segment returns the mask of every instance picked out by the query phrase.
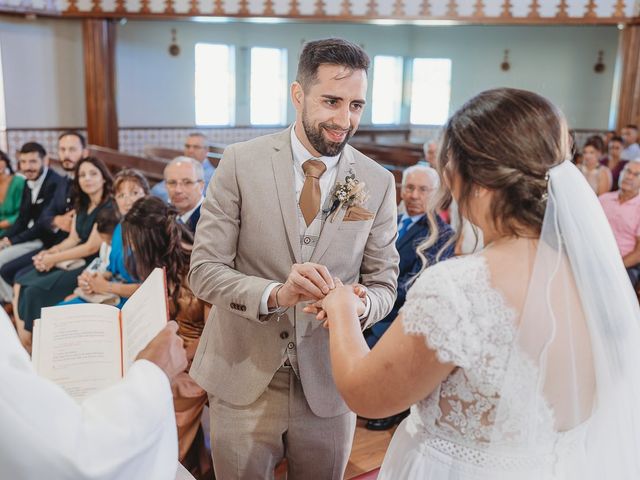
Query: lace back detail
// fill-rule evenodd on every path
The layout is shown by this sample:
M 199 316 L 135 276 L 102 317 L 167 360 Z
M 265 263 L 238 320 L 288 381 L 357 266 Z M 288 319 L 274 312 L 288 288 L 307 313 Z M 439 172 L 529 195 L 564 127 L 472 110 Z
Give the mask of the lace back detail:
M 490 443 L 516 446 L 530 434 L 521 427 L 522 419 L 530 419 L 532 415 L 537 415 L 542 429 L 534 435 L 546 437 L 553 432 L 553 414 L 543 400 L 537 413 L 521 411 L 528 402 L 518 400 L 520 394 L 531 391 L 528 385 L 514 385 L 509 394 L 510 402 L 501 402 L 499 395 L 511 355 L 518 355 L 523 358 L 516 358 L 519 374 L 516 378 L 525 379 L 535 378 L 535 366 L 512 348 L 516 331 L 516 312 L 508 306 L 500 293 L 491 286 L 489 271 L 483 256 L 474 255 L 450 260 L 431 266 L 418 278 L 408 293 L 406 302 L 401 310 L 404 329 L 407 334 L 424 336 L 427 346 L 435 351 L 441 363 L 453 363 L 457 367 L 429 397 L 418 403 L 416 412 L 429 439 L 440 438 L 455 444 L 481 450 Z M 500 414 L 496 413 L 500 403 Z

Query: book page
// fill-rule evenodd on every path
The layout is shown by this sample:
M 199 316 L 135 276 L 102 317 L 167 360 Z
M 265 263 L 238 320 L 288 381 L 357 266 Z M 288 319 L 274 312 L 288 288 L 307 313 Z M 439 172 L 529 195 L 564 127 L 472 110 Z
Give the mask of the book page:
M 38 374 L 58 384 L 78 401 L 92 393 L 116 383 L 121 377 L 121 355 L 120 328 L 118 318 L 118 308 L 96 304 L 87 304 L 42 308 L 42 319 L 37 321 L 36 334 L 33 345 L 33 354 L 34 366 Z
M 121 312 L 123 336 L 123 363 L 125 372 L 134 361 L 139 352 L 165 327 L 168 321 L 167 292 L 164 269 L 156 268 L 129 299 L 123 307 Z

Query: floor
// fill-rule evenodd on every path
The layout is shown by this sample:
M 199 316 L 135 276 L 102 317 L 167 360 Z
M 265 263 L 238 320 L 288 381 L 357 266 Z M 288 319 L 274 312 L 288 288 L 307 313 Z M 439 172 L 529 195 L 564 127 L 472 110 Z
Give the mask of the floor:
M 374 470 L 380 466 L 395 429 L 380 432 L 367 430 L 364 426 L 366 421 L 358 418 L 356 429 L 351 455 L 345 474 L 345 480 L 351 479 L 370 471 Z M 276 480 L 286 480 L 286 467 L 283 463 L 276 471 Z

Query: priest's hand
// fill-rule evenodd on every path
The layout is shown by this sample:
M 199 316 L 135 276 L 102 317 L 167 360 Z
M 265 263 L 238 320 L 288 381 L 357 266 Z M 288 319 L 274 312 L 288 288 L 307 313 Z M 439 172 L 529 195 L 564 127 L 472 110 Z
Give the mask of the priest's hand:
M 137 359 L 142 359 L 147 360 L 155 364 L 162 369 L 171 381 L 180 373 L 186 369 L 188 364 L 185 350 L 182 339 L 177 335 L 178 325 L 175 321 L 170 321 L 164 329 L 138 354 Z

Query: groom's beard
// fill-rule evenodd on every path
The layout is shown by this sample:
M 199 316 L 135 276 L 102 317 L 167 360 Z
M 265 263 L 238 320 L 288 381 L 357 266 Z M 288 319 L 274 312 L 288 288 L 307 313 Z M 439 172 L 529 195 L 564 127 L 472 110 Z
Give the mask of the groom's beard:
M 307 118 L 306 109 L 303 109 L 302 116 L 302 125 L 308 140 L 315 150 L 323 156 L 331 157 L 336 156 L 341 153 L 344 148 L 353 134 L 353 127 L 350 126 L 346 132 L 345 139 L 341 142 L 332 142 L 326 139 L 322 132 L 323 128 L 340 131 L 344 131 L 346 130 L 334 124 L 326 122 L 319 123 L 316 129 Z

